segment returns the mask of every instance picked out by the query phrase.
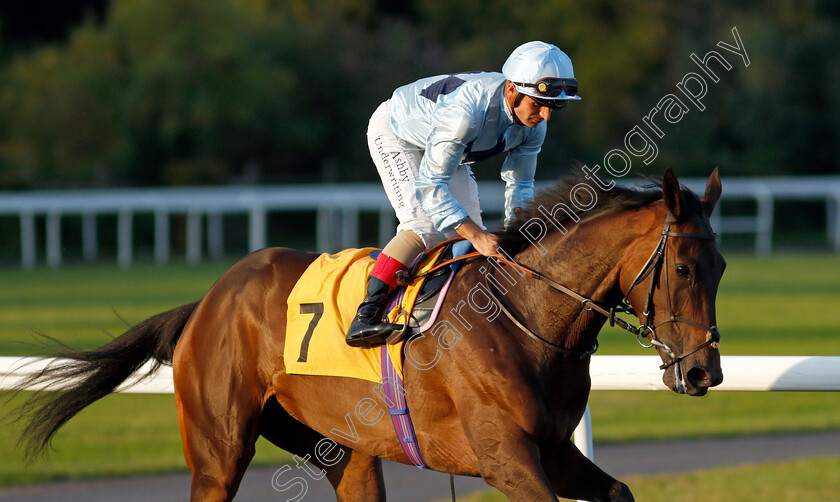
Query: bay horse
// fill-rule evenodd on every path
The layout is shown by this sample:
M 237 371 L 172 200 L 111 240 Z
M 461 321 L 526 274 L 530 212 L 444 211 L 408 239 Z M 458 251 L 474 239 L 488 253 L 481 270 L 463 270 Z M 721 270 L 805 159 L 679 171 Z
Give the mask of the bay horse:
M 557 496 L 586 500 L 633 501 L 630 490 L 581 454 L 569 438 L 584 413 L 590 389 L 589 359 L 605 321 L 629 324 L 613 314 L 625 297 L 642 326 L 630 330 L 657 349 L 663 362 L 663 383 L 676 392 L 699 396 L 722 381 L 714 299 L 725 266 L 708 219 L 722 192 L 717 169 L 710 175 L 702 200 L 681 186 L 669 168 L 658 187 L 628 188 L 574 175 L 538 194 L 513 225 L 500 233 L 502 248 L 521 269 L 477 259 L 464 265 L 451 286 L 439 320 L 464 327 L 461 338 L 441 340 L 427 332 L 417 336 L 405 347 L 411 359 L 436 365 L 404 364 L 405 390 L 420 450 L 429 469 L 458 475 L 479 476 L 512 500 L 555 501 Z M 231 267 L 200 300 L 151 317 L 98 350 L 57 353 L 71 362 L 51 367 L 35 378 L 41 382 L 72 382 L 70 387 L 30 406 L 25 437 L 33 454 L 43 450 L 56 430 L 81 409 L 109 393 L 148 360 L 173 366 L 177 409 L 186 462 L 192 474 L 191 501 L 231 501 L 253 455 L 259 435 L 324 471 L 339 500 L 377 501 L 386 500 L 380 458 L 410 464 L 384 411 L 371 405 L 371 382 L 349 378 L 287 374 L 283 358 L 287 295 L 316 254 L 281 247 L 255 251 Z M 509 315 L 487 316 L 492 303 L 465 306 L 463 300 L 482 283 Z

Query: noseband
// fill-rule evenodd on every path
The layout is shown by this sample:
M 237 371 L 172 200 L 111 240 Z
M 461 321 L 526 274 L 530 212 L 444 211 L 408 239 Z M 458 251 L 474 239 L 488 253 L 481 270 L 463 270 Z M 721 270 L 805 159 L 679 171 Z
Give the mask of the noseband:
M 594 311 L 606 316 L 611 326 L 617 326 L 635 335 L 640 344 L 647 348 L 655 346 L 661 348 L 671 359 L 659 367 L 664 370 L 674 365 L 679 393 L 685 393 L 685 388 L 680 363 L 687 357 L 709 346 L 718 349 L 721 336 L 717 327 L 704 325 L 689 319 L 677 317 L 673 310 L 670 297 L 669 276 L 667 266 L 667 243 L 669 237 L 715 240 L 716 234 L 709 233 L 685 233 L 670 231 L 673 218 L 669 211 L 658 244 L 633 282 L 618 307 L 607 309 L 599 305 L 594 301 L 556 282 L 531 268 L 509 259 L 496 259 L 503 263 L 508 264 L 545 283 L 554 289 L 574 298 L 582 303 L 584 310 Z M 678 355 L 665 343 L 659 340 L 655 330 L 667 323 L 685 323 L 707 331 L 706 341 Z M 644 323 L 638 327 L 620 318 L 616 317 L 616 313 L 624 312 L 636 315 L 627 300 L 633 288 L 645 280 L 649 275 L 651 279 L 643 315 Z M 505 304 L 496 290 L 493 281 L 489 281 L 492 295 L 504 313 L 522 330 L 534 338 L 561 352 L 583 358 L 594 353 L 598 347 L 597 337 L 592 349 L 584 351 L 572 351 L 549 341 L 538 335 L 522 323 Z M 653 298 L 658 278 L 665 267 L 666 306 L 670 314 L 668 318 L 654 324 Z M 652 343 L 645 345 L 642 341 L 649 331 Z

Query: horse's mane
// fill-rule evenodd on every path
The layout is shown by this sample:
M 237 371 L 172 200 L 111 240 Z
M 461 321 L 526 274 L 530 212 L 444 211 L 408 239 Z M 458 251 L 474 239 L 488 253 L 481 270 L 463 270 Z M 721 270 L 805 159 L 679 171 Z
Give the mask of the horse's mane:
M 580 172 L 576 172 L 559 180 L 555 186 L 538 191 L 533 199 L 507 228 L 499 233 L 501 247 L 512 256 L 521 251 L 532 243 L 522 230 L 527 225 L 532 224 L 535 218 L 543 223 L 548 232 L 558 231 L 556 224 L 570 230 L 577 223 L 565 209 L 574 213 L 580 220 L 611 212 L 620 212 L 640 209 L 662 199 L 662 179 L 644 175 L 651 183 L 630 187 L 616 184 L 609 190 L 604 190 L 596 183 L 588 179 Z M 582 183 L 588 185 L 597 195 L 597 200 L 591 209 L 584 211 L 579 210 L 572 201 L 573 188 Z M 701 202 L 696 195 L 685 187 L 681 187 L 682 201 L 688 207 L 684 207 L 678 222 L 702 210 Z M 565 210 L 551 211 L 559 204 L 563 205 Z

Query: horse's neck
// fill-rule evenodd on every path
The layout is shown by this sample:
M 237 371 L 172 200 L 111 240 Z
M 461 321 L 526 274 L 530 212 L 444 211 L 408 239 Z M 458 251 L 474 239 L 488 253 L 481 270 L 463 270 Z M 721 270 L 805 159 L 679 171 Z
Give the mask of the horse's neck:
M 603 215 L 592 221 L 578 223 L 566 236 L 557 231 L 542 241 L 546 253 L 536 246 L 531 246 L 516 256 L 518 260 L 531 266 L 553 280 L 607 307 L 615 306 L 622 298 L 619 282 L 620 264 L 628 247 L 644 233 L 639 224 L 639 214 L 624 214 Z M 606 319 L 593 311 L 582 310 L 581 304 L 563 293 L 552 290 L 546 294 L 544 288 L 531 290 L 537 300 L 532 304 L 540 306 L 531 310 L 535 323 L 555 338 L 556 342 L 572 350 L 586 350 L 592 346 L 598 333 Z

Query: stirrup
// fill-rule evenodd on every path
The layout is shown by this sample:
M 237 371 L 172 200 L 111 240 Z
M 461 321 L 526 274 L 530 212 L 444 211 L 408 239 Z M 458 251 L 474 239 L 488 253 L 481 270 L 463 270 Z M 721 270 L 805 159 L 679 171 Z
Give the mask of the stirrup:
M 395 330 L 387 337 L 386 342 L 388 344 L 394 344 L 404 339 L 411 333 L 411 329 L 407 322 L 401 329 Z

